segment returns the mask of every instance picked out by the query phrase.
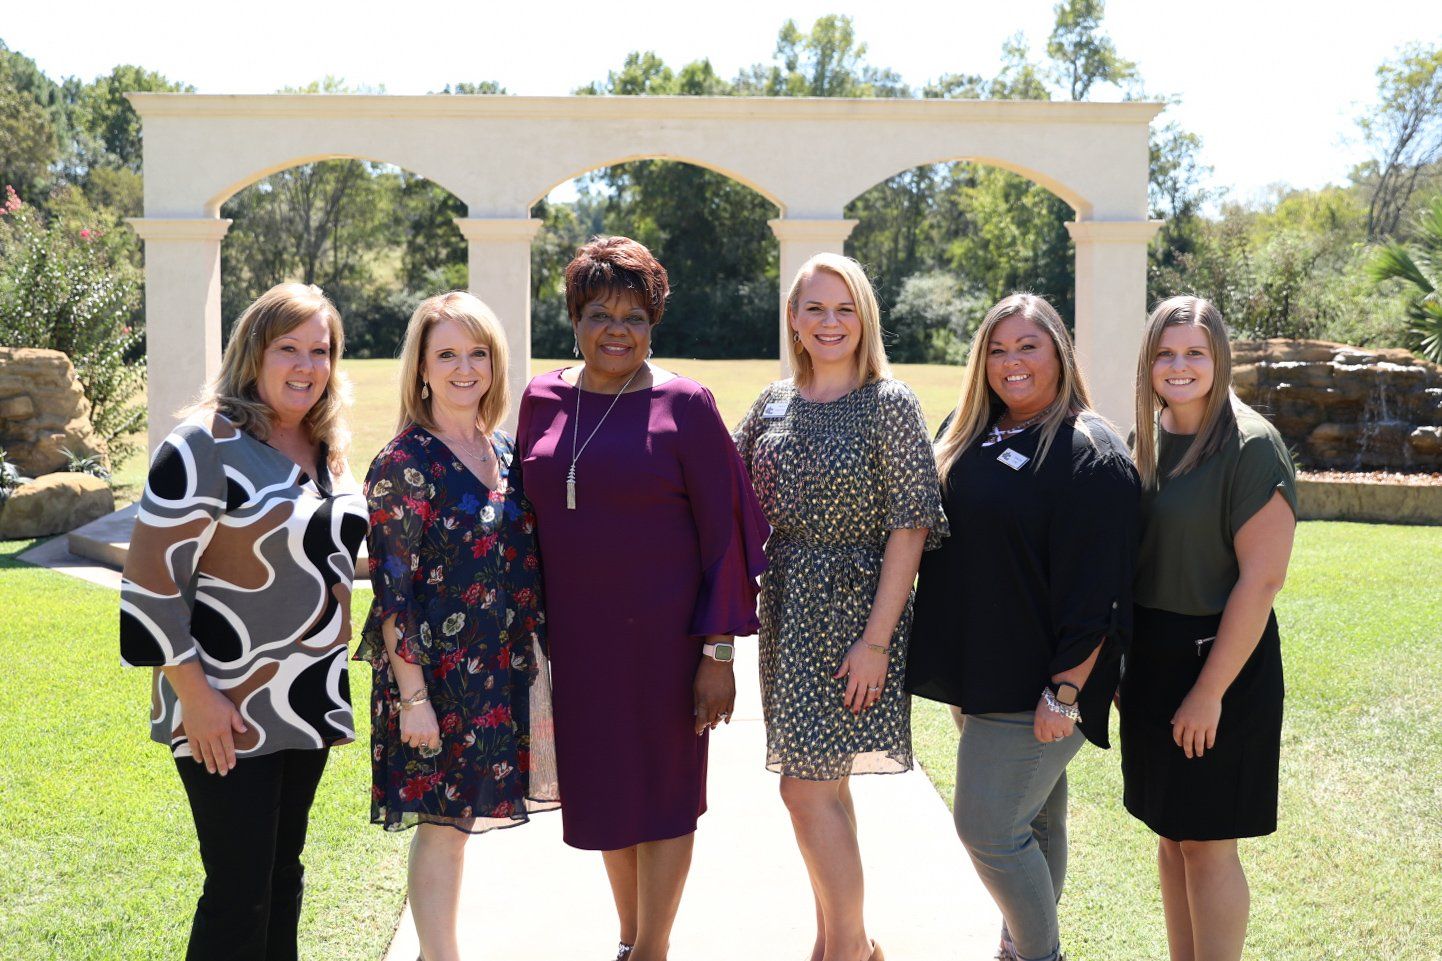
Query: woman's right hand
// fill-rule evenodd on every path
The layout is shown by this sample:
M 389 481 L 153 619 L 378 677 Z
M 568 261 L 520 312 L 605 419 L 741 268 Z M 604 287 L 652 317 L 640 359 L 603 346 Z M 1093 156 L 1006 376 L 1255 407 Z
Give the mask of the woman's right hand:
M 247 732 L 247 727 L 240 712 L 228 697 L 206 684 L 201 684 L 188 695 L 180 698 L 183 724 L 193 756 L 197 763 L 203 763 L 209 773 L 224 776 L 235 767 L 237 762 L 234 741 L 234 734 Z
M 402 743 L 417 749 L 428 745 L 438 750 L 440 743 L 439 725 L 432 705 L 428 700 L 412 707 L 401 710 L 400 721 L 400 731 Z

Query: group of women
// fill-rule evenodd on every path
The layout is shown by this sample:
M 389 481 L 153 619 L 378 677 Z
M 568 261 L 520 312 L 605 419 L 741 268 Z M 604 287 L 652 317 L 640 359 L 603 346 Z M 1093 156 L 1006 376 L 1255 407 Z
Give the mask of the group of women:
M 666 270 L 636 241 L 608 236 L 581 247 L 565 275 L 579 364 L 533 378 L 521 399 L 515 438 L 498 428 L 508 411 L 506 339 L 492 311 L 468 292 L 434 296 L 417 307 L 402 343 L 399 428 L 356 487 L 345 463 L 343 329 L 335 308 L 316 288 L 286 284 L 269 290 L 237 319 L 216 380 L 155 454 L 127 562 L 120 609 L 123 661 L 153 667 L 152 738 L 171 747 L 195 822 L 206 878 L 191 930 L 188 958 L 295 958 L 307 815 L 330 748 L 355 738 L 345 674 L 356 551 L 368 535 L 373 603 L 354 658 L 371 662 L 372 821 L 392 830 L 414 827 L 407 886 L 425 961 L 459 958 L 455 920 L 466 839 L 560 805 L 566 843 L 601 853 L 616 905 L 622 959 L 663 961 L 690 864 L 694 831 L 705 808 L 708 734 L 731 719 L 735 636 L 758 633 L 768 753 L 815 895 L 814 961 L 883 961 L 863 919 L 863 871 L 849 777 L 911 769 L 909 694 L 950 703 L 960 732 L 954 813 L 959 837 L 1004 918 L 997 957 L 1033 961 L 1060 957 L 1057 908 L 1066 872 L 1066 766 L 1084 739 L 1106 748 L 1110 706 L 1119 700 L 1126 808 L 1154 830 L 1172 961 L 1239 959 L 1249 910 L 1236 839 L 1275 830 L 1282 695 L 1280 648 L 1271 606 L 1287 567 L 1295 507 L 1291 463 L 1276 431 L 1232 394 L 1227 333 L 1214 306 L 1191 296 L 1167 299 L 1149 317 L 1138 367 L 1136 437 L 1128 446 L 1094 410 L 1065 325 L 1044 299 L 1016 293 L 992 307 L 975 335 L 958 405 L 932 443 L 912 391 L 889 374 L 876 297 L 860 265 L 839 255 L 817 255 L 796 274 L 786 303 L 794 377 L 768 386 L 731 435 L 707 389 L 648 361 L 669 292 Z

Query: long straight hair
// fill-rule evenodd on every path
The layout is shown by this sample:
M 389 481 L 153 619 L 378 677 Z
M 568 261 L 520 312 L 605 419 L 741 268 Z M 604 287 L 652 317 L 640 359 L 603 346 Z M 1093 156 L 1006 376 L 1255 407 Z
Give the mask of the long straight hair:
M 400 377 L 401 399 L 397 431 L 403 431 L 413 423 L 431 431 L 436 429 L 430 399 L 422 396 L 423 380 L 421 371 L 431 331 L 444 320 L 453 321 L 490 352 L 491 384 L 480 401 L 477 416 L 477 426 L 487 435 L 494 431 L 506 414 L 509 404 L 509 351 L 503 329 L 491 308 L 471 293 L 464 291 L 452 291 L 427 298 L 419 304 L 409 321 L 400 352 Z
M 788 331 L 798 312 L 800 296 L 805 282 L 818 270 L 827 271 L 839 277 L 846 286 L 856 310 L 861 336 L 855 355 L 857 377 L 862 384 L 891 377 L 891 372 L 882 337 L 879 306 L 871 283 L 860 264 L 852 258 L 833 253 L 820 253 L 813 256 L 802 265 L 793 279 L 787 298 Z M 806 387 L 814 379 L 814 366 L 804 346 L 793 334 L 790 346 L 793 354 L 794 382 L 798 387 Z
M 250 304 L 236 321 L 223 354 L 219 373 L 205 386 L 198 401 L 182 413 L 204 410 L 218 411 L 239 428 L 262 441 L 269 440 L 275 413 L 261 398 L 257 387 L 265 351 L 272 341 L 288 333 L 318 313 L 325 318 L 330 338 L 331 362 L 329 378 L 322 393 L 301 421 L 311 442 L 327 445 L 329 470 L 337 474 L 343 470 L 350 437 L 345 421 L 350 402 L 350 384 L 339 369 L 344 347 L 344 331 L 338 310 L 318 286 L 293 283 L 275 285 Z
M 1208 457 L 1222 448 L 1238 429 L 1234 406 L 1242 404 L 1233 391 L 1230 342 L 1223 317 L 1214 304 L 1204 298 L 1182 295 L 1165 299 L 1153 309 L 1147 321 L 1137 365 L 1135 410 L 1136 422 L 1133 455 L 1144 489 L 1153 489 L 1159 484 L 1156 419 L 1165 404 L 1152 385 L 1152 368 L 1165 328 L 1186 325 L 1199 327 L 1206 332 L 1213 359 L 1214 378 L 1198 433 L 1192 439 L 1184 455 L 1168 476 L 1175 477 L 1192 470 Z
M 1085 379 L 1079 367 L 1073 342 L 1056 310 L 1044 299 L 1034 294 L 1018 292 L 1005 297 L 989 310 L 973 338 L 957 410 L 935 448 L 938 470 L 943 488 L 955 462 L 983 433 L 1005 406 L 998 394 L 989 386 L 987 375 L 987 347 L 997 325 L 1012 316 L 1022 316 L 1030 320 L 1047 333 L 1058 356 L 1060 369 L 1057 395 L 1041 416 L 1039 441 L 1033 468 L 1038 469 L 1046 457 L 1061 426 L 1070 417 L 1078 418 L 1093 411 Z

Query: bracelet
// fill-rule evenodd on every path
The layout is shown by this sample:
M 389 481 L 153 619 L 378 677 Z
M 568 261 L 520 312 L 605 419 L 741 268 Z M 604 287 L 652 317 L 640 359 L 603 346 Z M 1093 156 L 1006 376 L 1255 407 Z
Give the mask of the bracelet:
M 424 687 L 409 697 L 400 699 L 399 704 L 402 710 L 407 710 L 429 701 L 428 692 Z
M 1049 688 L 1044 688 L 1043 695 L 1043 700 L 1046 706 L 1050 711 L 1063 716 L 1075 722 L 1081 722 L 1081 713 L 1076 705 L 1065 705 L 1058 700 Z
M 890 645 L 885 645 L 868 642 L 864 642 L 869 649 L 885 653 L 890 652 Z

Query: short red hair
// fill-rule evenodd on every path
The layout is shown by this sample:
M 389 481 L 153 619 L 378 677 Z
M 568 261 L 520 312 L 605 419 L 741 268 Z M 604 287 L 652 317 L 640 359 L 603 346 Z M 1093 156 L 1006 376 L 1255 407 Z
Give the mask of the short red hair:
M 653 327 L 661 321 L 670 290 L 666 271 L 646 246 L 629 238 L 617 236 L 602 236 L 595 238 L 580 248 L 565 270 L 566 301 L 568 313 L 573 323 L 578 322 L 584 305 L 602 297 L 607 297 L 622 291 L 632 291 L 638 295 Z

